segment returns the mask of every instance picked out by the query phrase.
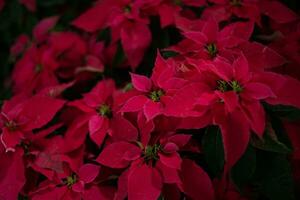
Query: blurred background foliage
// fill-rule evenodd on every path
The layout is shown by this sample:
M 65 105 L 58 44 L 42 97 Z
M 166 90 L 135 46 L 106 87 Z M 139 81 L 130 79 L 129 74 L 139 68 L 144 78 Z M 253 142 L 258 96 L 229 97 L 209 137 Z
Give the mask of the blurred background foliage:
M 46 17 L 58 15 L 60 19 L 56 29 L 67 30 L 71 29 L 70 22 L 78 16 L 95 2 L 95 0 L 36 0 L 36 11 L 34 12 L 30 11 L 23 5 L 19 3 L 19 0 L 5 0 L 5 5 L 0 12 L 0 100 L 6 99 L 11 96 L 9 87 L 10 79 L 10 73 L 12 70 L 14 64 L 9 54 L 9 49 L 17 37 L 21 34 L 26 34 L 30 37 L 33 28 L 40 20 Z M 172 34 L 173 30 L 165 30 L 169 33 L 161 32 L 156 32 L 152 30 L 153 38 L 159 41 L 154 40 L 152 46 L 150 47 L 148 55 L 155 55 L 156 48 L 162 48 L 173 42 Z M 300 7 L 300 0 L 281 0 L 288 6 L 299 13 Z M 137 71 L 147 75 L 151 70 L 140 67 Z M 147 60 L 153 60 L 152 56 L 148 56 L 151 58 L 144 57 L 147 64 L 152 64 Z
M 5 0 L 5 4 L 3 8 L 0 12 L 0 81 L 0 99 L 2 100 L 10 97 L 9 81 L 10 73 L 13 67 L 13 63 L 10 57 L 10 47 L 14 42 L 17 37 L 21 34 L 25 34 L 31 37 L 31 33 L 34 26 L 42 19 L 46 17 L 54 16 L 58 15 L 60 18 L 59 23 L 56 28 L 64 30 L 68 30 L 70 25 L 70 21 L 77 17 L 81 13 L 89 7 L 95 1 L 91 0 L 36 0 L 36 5 L 37 7 L 35 12 L 31 12 L 23 5 L 19 3 L 19 0 Z

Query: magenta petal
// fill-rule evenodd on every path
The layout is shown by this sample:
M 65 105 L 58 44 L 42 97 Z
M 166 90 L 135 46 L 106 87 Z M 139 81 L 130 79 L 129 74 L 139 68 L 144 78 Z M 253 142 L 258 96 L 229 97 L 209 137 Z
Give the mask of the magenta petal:
M 202 200 L 214 200 L 214 192 L 212 183 L 209 177 L 206 172 L 192 161 L 187 159 L 184 159 L 182 163 L 182 167 L 181 174 L 183 187 L 184 191 L 187 195 L 193 199 Z
M 212 65 L 210 69 L 213 72 L 220 78 L 225 81 L 231 81 L 233 77 L 233 69 L 231 65 L 225 60 L 218 57 L 215 60 L 215 65 Z
M 173 153 L 179 150 L 178 146 L 174 143 L 173 142 L 169 142 L 165 144 L 163 148 L 163 150 L 164 152 L 169 154 L 172 153 Z
M 185 146 L 190 140 L 191 139 L 191 135 L 181 134 L 177 134 L 175 135 L 174 135 L 168 138 L 168 141 L 176 144 L 177 146 L 177 147 L 181 148 Z
M 7 151 L 15 151 L 15 149 L 16 145 L 20 144 L 22 138 L 24 137 L 22 132 L 18 131 L 10 131 L 6 128 L 3 128 L 3 131 L 1 135 L 0 136 L 1 142 Z
M 72 101 L 67 104 L 68 106 L 72 106 L 75 107 L 80 110 L 87 113 L 95 111 L 94 110 L 94 109 L 88 106 L 83 102 L 85 101 L 79 100 L 74 100 L 76 101 Z
M 276 98 L 268 99 L 267 102 L 273 104 L 278 104 L 294 106 L 298 108 L 300 108 L 300 92 L 298 92 L 300 87 L 300 81 L 296 79 L 286 76 L 282 76 L 281 74 L 281 77 L 277 79 L 273 79 L 273 80 L 275 83 L 280 81 L 281 85 L 283 82 L 283 85 L 281 87 L 277 88 L 277 91 L 274 91 L 276 95 Z
M 208 93 L 204 92 L 206 93 L 202 93 L 197 100 L 196 103 L 200 105 L 208 106 L 214 104 L 217 100 L 218 102 L 218 96 L 214 93 L 210 92 L 212 93 Z
M 228 111 L 229 112 L 233 112 L 237 107 L 238 109 L 239 103 L 239 98 L 237 94 L 235 94 L 237 93 L 233 91 L 223 92 L 225 93 L 219 92 L 217 90 L 216 94 L 217 93 L 222 100 L 223 100 L 226 107 Z
M 85 104 L 93 108 L 98 108 L 101 104 L 105 103 L 110 96 L 111 96 L 115 89 L 115 85 L 114 81 L 110 79 L 106 79 L 106 80 L 101 81 L 88 93 L 84 94 L 84 99 L 82 100 L 86 103 Z
M 281 3 L 277 1 L 262 1 L 260 5 L 260 7 L 262 11 L 262 13 L 268 16 L 276 22 L 279 23 L 286 23 L 294 21 L 298 19 L 299 19 L 298 15 L 291 10 L 287 7 Z
M 162 28 L 166 27 L 167 26 L 172 25 L 174 22 L 174 17 L 175 13 L 177 13 L 179 9 L 178 7 L 170 6 L 166 4 L 161 4 L 161 5 L 157 7 L 160 18 L 160 23 Z
M 143 113 L 141 111 L 138 115 L 138 119 L 137 119 L 139 131 L 141 139 L 140 138 L 141 143 L 145 146 L 147 145 L 150 139 L 152 131 L 154 130 L 155 126 L 155 125 L 152 119 L 151 121 L 146 121 L 146 119 Z
M 115 7 L 112 6 L 111 0 L 104 0 L 94 6 L 85 12 L 73 21 L 72 24 L 73 25 L 84 30 L 88 32 L 93 32 L 99 30 L 99 29 L 104 28 L 106 21 L 110 14 L 111 13 L 111 9 Z M 97 19 L 98 20 L 93 20 L 93 19 Z
M 166 61 L 161 55 L 159 51 L 157 51 L 157 53 L 154 66 L 156 66 L 153 69 L 151 77 L 151 79 L 154 84 L 155 85 L 161 87 L 161 84 L 160 86 L 159 82 L 161 74 L 165 71 L 168 65 Z M 169 75 L 172 76 L 172 74 Z
M 189 117 L 183 118 L 179 124 L 178 124 L 177 128 L 180 129 L 198 129 L 203 128 L 208 125 L 211 124 L 212 120 L 212 116 L 210 114 L 206 113 L 205 114 L 199 117 Z
M 25 164 L 23 162 L 23 151 L 19 149 L 15 151 L 17 152 L 12 153 L 12 152 L 7 153 L 1 152 L 0 157 L 1 162 L 0 179 L 0 199 L 7 200 L 13 200 L 18 199 L 18 195 L 24 185 L 26 180 L 25 179 L 24 168 Z
M 181 184 L 181 180 L 179 176 L 178 170 L 174 168 L 170 168 L 166 166 L 163 164 L 161 163 L 163 162 L 158 161 L 156 164 L 158 170 L 159 170 L 163 177 L 163 182 L 166 183 L 175 183 L 179 185 Z
M 250 136 L 250 127 L 249 123 L 247 119 L 242 112 L 241 112 L 237 110 L 236 111 L 231 113 L 226 116 L 226 119 L 221 119 L 224 121 L 220 122 L 216 122 L 220 125 L 222 134 L 224 148 L 226 163 L 225 170 L 225 174 L 241 157 L 245 151 L 249 142 Z
M 213 17 L 209 18 L 204 24 L 203 29 L 202 27 L 202 32 L 205 34 L 208 39 L 208 42 L 215 42 L 217 38 L 217 34 L 219 31 L 218 23 L 214 19 Z
M 92 164 L 86 164 L 82 166 L 79 170 L 78 175 L 80 179 L 81 180 L 85 183 L 89 183 L 93 181 L 97 176 L 99 172 L 100 168 L 100 166 Z
M 251 22 L 239 22 L 231 23 L 223 28 L 218 34 L 218 45 L 219 43 L 222 47 L 231 48 L 235 47 L 243 42 L 248 41 L 250 38 L 253 32 L 254 27 L 254 23 L 250 21 Z
M 145 103 L 148 101 L 150 101 L 146 96 L 142 95 L 137 95 L 139 96 L 135 96 L 131 98 L 127 101 L 126 102 L 120 110 L 120 112 L 134 112 L 139 111 L 143 108 Z
M 262 137 L 263 134 L 265 129 L 265 120 L 266 122 L 265 116 L 265 112 L 263 107 L 259 101 L 252 101 L 248 102 L 244 102 L 243 106 L 242 106 L 246 114 L 249 119 L 250 124 L 251 128 L 258 136 Z
M 67 152 L 72 151 L 76 149 L 82 145 L 85 142 L 86 136 L 88 132 L 88 122 L 90 118 L 90 116 L 88 115 L 85 115 L 81 116 L 76 119 L 70 124 L 68 129 L 64 136 L 64 152 Z
M 107 134 L 109 127 L 109 120 L 105 118 L 103 118 L 101 128 L 97 130 L 94 132 L 90 132 L 90 136 L 91 138 L 97 145 L 101 145 L 105 138 Z
M 43 41 L 45 39 L 46 35 L 50 29 L 52 29 L 56 24 L 59 18 L 58 16 L 52 16 L 54 17 L 49 17 L 42 20 L 34 27 L 33 31 L 33 35 L 35 39 L 39 42 Z
M 168 167 L 178 169 L 182 168 L 181 167 L 181 158 L 178 153 L 175 152 L 170 155 L 160 153 L 159 156 L 160 161 L 165 165 Z
M 161 192 L 162 186 L 162 178 L 157 169 L 144 164 L 140 165 L 142 166 L 136 166 L 136 168 L 131 169 L 131 170 L 128 176 L 128 199 L 133 200 L 157 200 Z
M 151 90 L 152 84 L 151 80 L 147 77 L 145 76 L 132 73 L 130 73 L 131 77 L 131 80 L 134 87 L 135 88 L 140 91 L 143 92 L 149 92 Z
M 69 188 L 65 186 L 62 187 L 52 187 L 39 191 L 33 195 L 31 199 L 34 200 L 49 200 L 58 199 L 67 198 L 68 196 L 68 191 L 71 192 L 73 191 L 67 189 Z
M 131 161 L 130 161 L 126 159 L 129 151 L 140 151 L 139 147 L 136 146 L 132 144 L 125 142 L 115 142 L 105 147 L 98 157 L 97 160 L 100 164 L 113 168 L 124 168 L 128 166 Z
M 236 80 L 240 83 L 243 83 L 249 79 L 249 69 L 248 62 L 245 56 L 243 54 L 240 56 L 234 61 L 233 66 Z
M 129 24 L 121 29 L 121 42 L 122 46 L 130 64 L 133 69 L 137 67 L 140 63 L 143 58 L 145 50 L 146 50 L 149 45 L 151 41 L 151 33 L 147 25 L 146 24 L 134 22 Z
M 192 111 L 195 106 L 197 100 L 201 94 L 207 90 L 207 86 L 203 84 L 199 83 L 192 83 L 190 84 L 185 86 L 179 90 L 178 91 L 173 97 L 170 102 L 168 102 L 165 106 L 164 114 L 168 116 L 181 117 L 188 117 L 192 115 L 193 117 L 194 112 Z M 190 97 L 188 98 L 185 97 Z
M 127 192 L 128 188 L 127 190 L 128 180 L 128 173 L 129 171 L 127 170 L 125 171 L 119 176 L 118 181 L 118 187 L 114 200 L 123 200 L 127 197 L 127 193 L 129 192 Z
M 97 199 L 106 200 L 110 200 L 114 199 L 115 192 L 115 188 L 110 186 L 94 185 L 92 187 L 86 188 L 82 196 L 82 199 L 87 200 L 93 200 Z M 78 193 L 77 196 L 79 196 Z
M 113 140 L 118 141 L 124 140 L 127 141 L 133 141 L 137 140 L 138 135 L 138 131 L 136 127 L 132 125 L 133 124 L 122 116 L 117 114 L 113 117 L 111 121 L 111 125 L 112 135 Z
M 89 128 L 90 134 L 93 134 L 101 128 L 104 122 L 104 118 L 96 114 L 92 116 L 89 121 Z
M 208 40 L 206 36 L 207 35 L 205 35 L 201 32 L 185 32 L 184 35 L 187 39 L 188 38 L 201 45 L 205 45 L 206 44 Z
M 250 43 L 244 43 L 241 47 L 245 56 L 246 56 L 247 60 L 248 60 L 250 69 L 254 70 L 255 71 L 261 71 L 264 69 L 268 69 L 282 65 L 286 62 L 285 58 L 280 55 L 275 51 L 268 47 L 256 42 L 251 42 L 253 43 L 248 42 Z
M 48 123 L 54 116 L 63 106 L 65 102 L 65 101 L 60 100 L 49 97 L 48 96 L 36 95 L 28 100 L 24 105 L 24 109 L 22 111 L 22 115 L 29 121 L 26 125 L 26 130 L 31 130 L 37 128 L 39 128 Z
M 250 98 L 256 99 L 258 100 L 265 99 L 269 97 L 275 97 L 275 95 L 271 89 L 266 85 L 265 84 L 252 82 L 253 83 L 248 83 L 243 89 L 243 94 Z
M 80 181 L 76 182 L 76 183 L 72 185 L 72 190 L 79 193 L 84 192 L 84 182 L 83 181 Z
M 147 120 L 148 121 L 149 121 L 153 119 L 157 116 L 161 114 L 162 112 L 162 104 L 160 102 L 156 102 L 149 100 L 144 106 L 144 113 Z

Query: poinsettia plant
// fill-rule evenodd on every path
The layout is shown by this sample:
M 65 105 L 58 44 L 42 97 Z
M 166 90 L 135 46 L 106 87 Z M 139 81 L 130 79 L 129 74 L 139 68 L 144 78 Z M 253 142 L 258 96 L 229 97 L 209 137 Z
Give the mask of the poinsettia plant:
M 0 200 L 76 199 L 91 200 L 95 199 L 112 200 L 250 200 L 255 199 L 280 200 L 284 199 L 291 200 L 299 198 L 300 180 L 300 68 L 300 18 L 294 1 L 264 0 L 104 0 L 90 1 L 48 0 L 0 0 L 0 8 L 1 58 L 0 62 L 3 67 L 1 72 L 0 147 Z

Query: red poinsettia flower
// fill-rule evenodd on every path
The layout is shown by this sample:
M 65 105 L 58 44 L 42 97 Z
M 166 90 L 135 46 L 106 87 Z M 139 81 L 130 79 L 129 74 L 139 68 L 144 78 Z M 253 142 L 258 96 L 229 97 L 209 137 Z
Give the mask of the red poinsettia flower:
M 21 94 L 21 96 L 17 96 L 11 100 L 6 102 L 3 106 L 1 112 L 1 127 L 2 131 L 1 136 L 1 141 L 7 151 L 14 151 L 16 145 L 20 144 L 21 140 L 25 138 L 27 132 L 30 132 L 34 129 L 40 128 L 48 123 L 54 116 L 62 107 L 65 101 L 52 98 L 48 96 L 37 95 L 25 100 L 23 98 Z
M 202 16 L 204 18 L 214 17 L 218 22 L 231 19 L 229 18 L 233 16 L 240 18 L 249 19 L 250 21 L 260 23 L 260 11 L 258 5 L 259 5 L 258 0 L 209 0 L 209 2 L 213 3 L 213 6 L 206 8 Z
M 127 196 L 127 191 L 124 191 L 124 187 L 128 188 L 128 198 L 131 199 L 157 199 L 161 191 L 163 183 L 175 184 L 181 189 L 181 181 L 179 175 L 179 171 L 181 168 L 181 159 L 177 151 L 185 145 L 189 140 L 191 136 L 176 134 L 177 135 L 170 134 L 165 137 L 155 142 L 146 141 L 145 147 L 141 142 L 137 142 L 136 144 L 123 141 L 115 142 L 105 147 L 103 151 L 97 159 L 98 162 L 106 166 L 113 168 L 125 168 L 129 166 L 131 167 L 120 177 L 120 182 L 126 175 L 127 182 L 119 188 L 117 195 L 121 200 L 120 196 Z M 139 180 L 142 174 L 144 178 L 143 185 Z M 142 134 L 150 134 L 145 132 Z M 153 183 L 151 177 L 153 177 Z
M 151 120 L 157 116 L 163 114 L 165 105 L 170 97 L 174 92 L 178 88 L 179 88 L 187 82 L 180 78 L 174 76 L 176 72 L 174 66 L 164 61 L 162 57 L 158 54 L 151 78 L 141 75 L 131 73 L 131 77 L 133 86 L 138 92 L 138 94 L 129 99 L 125 102 L 123 106 L 120 110 L 120 112 L 134 112 L 141 111 L 146 115 L 147 120 Z
M 17 62 L 12 75 L 14 92 L 18 92 L 25 91 L 30 92 L 35 90 L 38 91 L 45 87 L 56 85 L 58 84 L 57 78 L 55 77 L 53 68 L 43 62 L 43 55 L 46 50 L 44 47 L 40 49 L 34 46 L 27 49 L 22 58 Z
M 226 26 L 221 30 L 219 30 L 219 26 L 217 22 L 212 19 L 204 21 L 198 21 L 198 29 L 201 27 L 200 30 L 194 30 L 188 29 L 184 26 L 188 26 L 194 21 L 188 22 L 189 25 L 182 26 L 183 34 L 186 38 L 174 46 L 168 49 L 178 52 L 186 58 L 203 59 L 213 59 L 220 56 L 230 59 L 234 56 L 237 52 L 233 50 L 234 48 L 247 41 L 248 41 L 253 31 L 254 24 L 250 22 L 238 22 L 230 24 Z
M 114 193 L 113 193 L 113 189 L 109 187 L 97 186 L 93 183 L 98 175 L 99 174 L 100 166 L 92 164 L 83 164 L 77 172 L 73 172 L 67 173 L 63 176 L 57 182 L 51 181 L 53 182 L 46 181 L 42 182 L 39 189 L 35 192 L 30 195 L 32 199 L 38 200 L 39 199 L 51 199 L 55 198 L 60 199 L 64 198 L 67 199 L 81 199 L 102 198 L 106 199 L 110 196 L 112 197 Z M 85 187 L 85 185 L 89 185 L 89 187 Z M 111 194 L 108 193 L 112 192 Z
M 184 6 L 189 7 L 187 6 L 194 7 L 198 7 L 206 5 L 206 1 L 204 0 L 183 0 L 175 1 L 163 0 L 161 1 L 138 1 L 138 2 L 143 9 L 143 13 L 144 13 L 151 16 L 154 15 L 154 16 L 158 15 L 160 18 L 160 24 L 162 28 L 172 25 L 175 23 L 177 17 L 185 11 Z
M 258 73 L 249 72 L 248 62 L 244 56 L 240 56 L 232 65 L 228 64 L 225 60 L 217 60 L 213 63 L 207 65 L 203 64 L 198 66 L 199 71 L 198 78 L 201 82 L 192 83 L 181 90 L 173 97 L 173 102 L 167 105 L 171 107 L 166 109 L 167 114 L 175 116 L 189 116 L 189 111 L 193 110 L 198 112 L 199 119 L 205 122 L 216 124 L 221 127 L 225 151 L 228 167 L 231 167 L 241 156 L 244 152 L 248 144 L 250 135 L 250 129 L 261 137 L 264 131 L 265 125 L 265 112 L 260 102 L 262 99 L 272 104 L 282 104 L 291 105 L 299 107 L 299 103 L 294 100 L 287 97 L 288 93 L 292 94 L 292 87 L 296 87 L 300 84 L 292 79 L 266 72 Z M 291 89 L 287 90 L 283 90 L 283 85 L 289 85 Z M 280 85 L 276 85 L 267 81 L 274 80 Z M 190 96 L 189 100 L 184 100 L 183 96 Z M 199 123 L 200 128 L 208 124 Z M 178 105 L 177 110 L 171 108 Z M 185 101 L 190 103 L 181 103 Z
M 143 57 L 144 53 L 149 45 L 151 40 L 151 33 L 147 25 L 149 20 L 146 18 L 142 18 L 139 14 L 139 7 L 138 3 L 125 0 L 120 1 L 99 1 L 96 6 L 92 8 L 75 20 L 72 24 L 88 32 L 93 32 L 110 26 L 111 31 L 112 41 L 114 42 L 121 39 L 121 43 L 130 65 L 134 69 L 139 65 Z M 95 18 L 100 19 L 95 22 Z
M 85 94 L 83 99 L 75 101 L 69 104 L 78 108 L 88 115 L 87 118 L 89 118 L 88 122 L 89 132 L 91 138 L 97 145 L 101 145 L 108 134 L 114 138 L 123 137 L 128 137 L 129 140 L 136 139 L 137 135 L 137 131 L 130 122 L 120 115 L 115 112 L 114 102 L 113 95 L 116 90 L 113 80 L 105 80 L 98 83 L 90 92 Z M 121 131 L 120 126 L 123 126 Z
M 107 145 L 97 159 L 99 163 L 112 168 L 129 168 L 120 175 L 118 183 L 118 190 L 115 199 L 124 199 L 128 195 L 128 199 L 157 199 L 162 192 L 162 196 L 170 196 L 170 190 L 186 193 L 190 197 L 195 198 L 199 198 L 204 195 L 207 199 L 213 199 L 213 195 L 212 185 L 206 173 L 199 167 L 191 161 L 181 159 L 178 153 L 189 141 L 191 137 L 189 135 L 169 133 L 157 133 L 153 132 L 153 121 L 147 121 L 140 113 L 138 120 L 141 132 L 140 131 L 141 142 L 132 143 L 120 141 Z M 202 189 L 196 191 L 192 189 L 194 186 Z M 142 176 L 143 181 L 140 181 Z M 175 187 L 170 188 L 171 185 Z

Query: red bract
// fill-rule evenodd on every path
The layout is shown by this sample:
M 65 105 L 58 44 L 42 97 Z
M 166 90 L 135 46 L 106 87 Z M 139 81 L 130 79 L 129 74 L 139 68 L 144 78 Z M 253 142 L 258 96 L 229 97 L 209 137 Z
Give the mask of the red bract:
M 44 19 L 37 24 L 33 30 L 33 35 L 37 42 L 43 42 L 46 38 L 47 40 L 47 34 L 56 24 L 59 18 L 56 16 L 52 16 L 54 17 L 51 17 Z
M 134 69 L 139 65 L 142 59 L 144 54 L 150 43 L 151 39 L 151 33 L 147 25 L 148 23 L 148 19 L 142 18 L 139 14 L 139 10 L 140 8 L 137 3 L 125 0 L 123 1 L 99 1 L 96 6 L 89 10 L 74 21 L 73 24 L 78 27 L 84 30 L 89 32 L 93 32 L 110 26 L 112 39 L 114 42 L 121 38 L 121 43 L 129 62 L 130 66 Z M 100 19 L 96 22 L 92 22 L 95 18 Z
M 146 117 L 147 120 L 151 120 L 159 115 L 164 114 L 164 108 L 168 102 L 168 101 L 176 89 L 179 88 L 185 84 L 185 80 L 175 77 L 176 72 L 174 66 L 170 63 L 165 62 L 160 55 L 158 55 L 155 64 L 152 75 L 150 79 L 145 76 L 134 74 L 132 72 L 131 77 L 133 86 L 138 92 L 138 94 L 127 100 L 123 106 L 120 110 L 120 112 L 133 112 L 142 111 Z
M 29 39 L 27 35 L 20 35 L 17 39 L 14 44 L 10 49 L 10 53 L 13 57 L 14 58 L 15 58 L 21 54 L 25 49 L 26 45 L 29 43 Z
M 22 149 L 17 149 L 14 153 L 10 152 L 8 153 L 4 153 L 5 150 L 1 147 L 0 146 L 1 152 L 0 150 L 1 160 L 1 166 L 0 175 L 1 179 L 0 184 L 0 197 L 3 199 L 13 200 L 18 198 L 18 194 L 21 190 L 25 183 L 24 167 L 23 158 L 22 160 L 23 153 Z
M 210 20 L 199 22 L 198 28 L 201 27 L 201 31 L 195 30 L 189 30 L 183 27 L 183 34 L 187 39 L 181 41 L 180 43 L 170 49 L 177 51 L 182 54 L 186 57 L 190 57 L 200 59 L 213 59 L 218 56 L 229 58 L 233 57 L 235 53 L 232 48 L 236 47 L 244 42 L 248 41 L 252 33 L 254 24 L 250 22 L 246 23 L 240 22 L 233 23 L 227 26 L 219 31 L 219 27 L 217 22 L 212 19 L 208 19 Z
M 229 20 L 230 17 L 235 16 L 241 18 L 249 19 L 250 21 L 255 22 L 259 22 L 260 18 L 260 11 L 258 5 L 259 0 L 209 0 L 209 2 L 213 3 L 213 6 L 205 10 L 204 14 L 203 12 L 203 17 L 205 18 L 213 16 L 218 22 L 220 21 Z
M 19 2 L 25 6 L 29 11 L 34 12 L 36 11 L 36 0 L 19 0 Z
M 39 49 L 33 46 L 25 51 L 23 58 L 18 61 L 14 69 L 12 77 L 14 84 L 14 92 L 22 92 L 25 87 L 27 92 L 31 92 L 33 90 L 39 90 L 45 87 L 51 86 L 57 84 L 57 80 L 54 74 L 54 70 L 48 65 L 43 65 L 42 56 L 43 58 L 44 49 Z
M 116 139 L 120 137 L 120 138 L 127 137 L 128 140 L 134 140 L 137 136 L 137 132 L 135 128 L 131 123 L 120 115 L 116 113 L 113 100 L 113 94 L 115 91 L 115 86 L 113 80 L 107 80 L 100 82 L 93 88 L 91 92 L 85 94 L 83 99 L 78 101 L 73 102 L 69 105 L 75 106 L 87 114 L 89 119 L 88 124 L 90 137 L 97 145 L 101 145 L 103 142 L 107 134 L 111 136 Z M 123 130 L 119 130 L 119 126 L 122 126 Z
M 68 175 L 62 176 L 61 180 L 56 183 L 54 182 L 43 182 L 37 192 L 33 194 L 33 199 L 51 199 L 55 198 L 62 199 L 62 198 L 69 199 L 79 199 L 93 195 L 95 195 L 94 198 L 100 198 L 104 196 L 105 192 L 101 191 L 101 187 L 93 186 L 89 189 L 85 189 L 85 185 L 90 184 L 91 187 L 92 183 L 99 174 L 100 167 L 96 165 L 92 164 L 83 164 L 76 173 L 72 172 Z M 59 186 L 61 187 L 55 187 L 55 185 Z
M 15 101 L 10 102 L 6 102 L 3 107 L 1 113 L 1 126 L 2 128 L 1 141 L 7 151 L 15 151 L 15 146 L 19 144 L 22 139 L 26 138 L 26 133 L 30 132 L 34 129 L 40 128 L 48 123 L 54 116 L 62 107 L 64 105 L 64 101 L 45 96 L 37 95 L 25 100 L 18 102 L 17 100 L 21 101 L 16 96 Z

